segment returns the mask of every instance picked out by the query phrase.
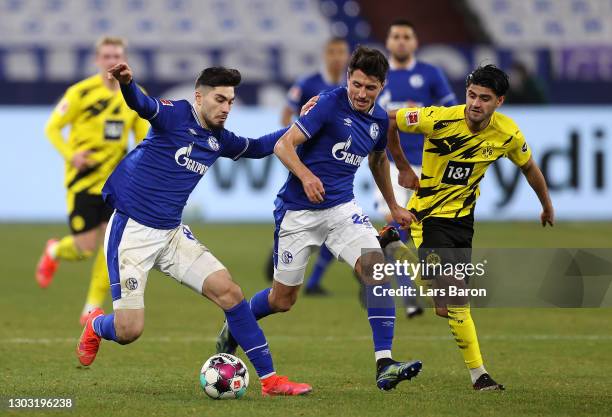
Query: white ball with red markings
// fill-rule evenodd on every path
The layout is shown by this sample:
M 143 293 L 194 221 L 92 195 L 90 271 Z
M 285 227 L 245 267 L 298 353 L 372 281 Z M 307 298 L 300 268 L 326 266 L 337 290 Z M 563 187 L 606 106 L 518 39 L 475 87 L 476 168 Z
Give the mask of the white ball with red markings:
M 200 384 L 204 391 L 210 398 L 217 399 L 236 399 L 242 397 L 246 392 L 249 381 L 248 371 L 246 365 L 238 358 L 232 355 L 224 353 L 219 353 L 209 358 L 204 364 L 201 369 L 200 376 Z

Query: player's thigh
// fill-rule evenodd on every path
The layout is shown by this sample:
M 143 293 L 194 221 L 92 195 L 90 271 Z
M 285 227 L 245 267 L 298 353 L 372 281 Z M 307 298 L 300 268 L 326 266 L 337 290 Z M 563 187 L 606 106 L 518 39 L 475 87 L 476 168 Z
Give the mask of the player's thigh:
M 189 226 L 182 224 L 172 231 L 168 244 L 161 253 L 156 262 L 155 267 L 165 274 L 173 278 L 178 282 L 186 286 L 199 294 L 202 294 L 205 282 L 210 275 L 218 271 L 226 270 L 225 266 L 212 254 L 208 248 L 198 241 L 191 231 Z
M 202 294 L 224 310 L 231 308 L 240 302 L 244 297 L 241 288 L 232 279 L 231 275 L 227 269 L 222 269 L 209 274 L 203 282 Z
M 377 238 L 378 234 L 370 221 L 368 216 L 364 214 L 362 209 L 354 202 L 350 202 L 338 206 L 332 215 L 329 220 L 330 229 L 325 244 L 336 257 L 346 262 L 349 266 L 357 271 L 363 279 L 367 272 L 372 270 L 370 262 L 383 262 L 384 256 Z M 368 260 L 368 266 L 366 269 L 360 260 Z
M 106 229 L 104 247 L 114 309 L 144 309 L 144 296 L 149 270 L 153 267 L 155 260 L 166 245 L 168 231 L 153 229 L 138 223 L 121 213 L 115 211 Z
M 87 257 L 92 254 L 95 250 L 97 246 L 99 239 L 100 234 L 98 228 L 94 228 L 86 231 L 73 234 L 73 238 L 76 246 L 83 254 L 86 258 Z
M 468 281 L 464 275 L 465 265 L 471 262 L 471 248 L 460 247 L 460 243 L 469 238 L 469 227 L 465 227 L 465 222 L 449 218 L 428 218 L 423 223 L 423 242 L 419 249 L 419 258 L 423 266 L 422 277 L 428 285 L 438 290 L 436 294 L 445 294 L 442 296 L 434 297 L 434 301 L 437 307 L 443 307 L 463 305 L 467 304 L 469 300 L 464 296 L 450 296 L 451 288 L 463 289 L 467 288 Z
M 474 218 L 473 214 L 466 216 L 455 219 L 455 226 L 453 234 L 455 239 L 455 246 L 461 248 L 472 248 L 472 243 L 474 232 Z
M 308 210 L 286 211 L 283 216 L 278 218 L 274 236 L 274 280 L 286 286 L 294 287 L 302 284 L 310 255 L 314 247 L 320 247 L 325 240 L 326 234 L 325 220 L 321 215 L 320 211 Z

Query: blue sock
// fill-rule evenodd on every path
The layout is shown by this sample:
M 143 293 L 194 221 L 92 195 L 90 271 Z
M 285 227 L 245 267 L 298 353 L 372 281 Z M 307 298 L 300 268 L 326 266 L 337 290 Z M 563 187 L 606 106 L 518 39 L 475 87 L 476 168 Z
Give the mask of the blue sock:
M 306 288 L 311 289 L 319 286 L 321 280 L 323 276 L 329 265 L 334 258 L 333 254 L 329 250 L 326 245 L 322 245 L 316 262 L 310 275 L 307 281 Z
M 388 289 L 392 287 L 388 283 L 375 286 L 366 286 L 367 298 L 367 305 L 368 319 L 371 327 L 375 352 L 384 351 L 391 351 L 394 333 L 395 315 L 395 306 L 393 297 L 387 295 L 381 296 L 382 289 Z
M 257 321 L 258 320 L 267 316 L 274 313 L 269 305 L 268 298 L 271 288 L 267 288 L 259 292 L 254 295 L 249 302 L 251 310 Z
M 107 340 L 111 340 L 117 342 L 117 340 L 114 323 L 114 313 L 106 315 L 102 315 L 95 318 L 93 322 L 93 328 L 95 333 L 102 338 Z
M 240 303 L 225 312 L 226 317 L 229 329 L 232 335 L 244 351 L 252 364 L 255 368 L 257 373 L 260 378 L 267 376 L 275 372 L 271 355 L 264 333 L 258 325 L 248 304 L 244 299 Z
M 394 226 L 398 231 L 400 236 L 400 240 L 405 243 L 408 239 L 408 230 L 402 229 L 400 224 L 394 221 L 393 221 L 389 223 L 390 226 Z

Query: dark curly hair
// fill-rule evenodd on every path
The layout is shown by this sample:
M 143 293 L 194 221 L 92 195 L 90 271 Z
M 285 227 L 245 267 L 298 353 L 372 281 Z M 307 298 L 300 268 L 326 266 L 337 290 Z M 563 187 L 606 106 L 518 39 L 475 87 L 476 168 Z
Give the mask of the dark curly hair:
M 385 82 L 389 66 L 387 59 L 381 52 L 376 49 L 370 48 L 363 46 L 358 46 L 352 55 L 349 63 L 348 70 L 349 74 L 351 74 L 356 70 L 360 70 L 368 76 L 372 76 L 378 79 L 381 83 Z
M 235 87 L 241 83 L 241 75 L 239 71 L 235 69 L 230 69 L 223 67 L 211 67 L 203 70 L 196 80 L 195 85 L 196 89 L 201 86 L 217 87 L 218 86 L 228 86 Z
M 493 64 L 486 64 L 488 65 L 478 67 L 467 76 L 466 81 L 466 88 L 473 84 L 489 88 L 498 96 L 505 96 L 509 88 L 509 79 L 507 74 Z

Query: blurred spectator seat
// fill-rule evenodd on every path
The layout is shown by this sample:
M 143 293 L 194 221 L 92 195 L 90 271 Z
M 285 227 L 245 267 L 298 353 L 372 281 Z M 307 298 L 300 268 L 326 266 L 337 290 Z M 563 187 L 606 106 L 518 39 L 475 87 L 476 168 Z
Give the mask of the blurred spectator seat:
M 500 46 L 514 47 L 519 46 L 546 47 L 556 47 L 580 45 L 595 45 L 600 46 L 612 44 L 612 1 L 608 0 L 467 0 L 468 5 L 472 11 L 478 15 L 482 24 L 495 43 Z

